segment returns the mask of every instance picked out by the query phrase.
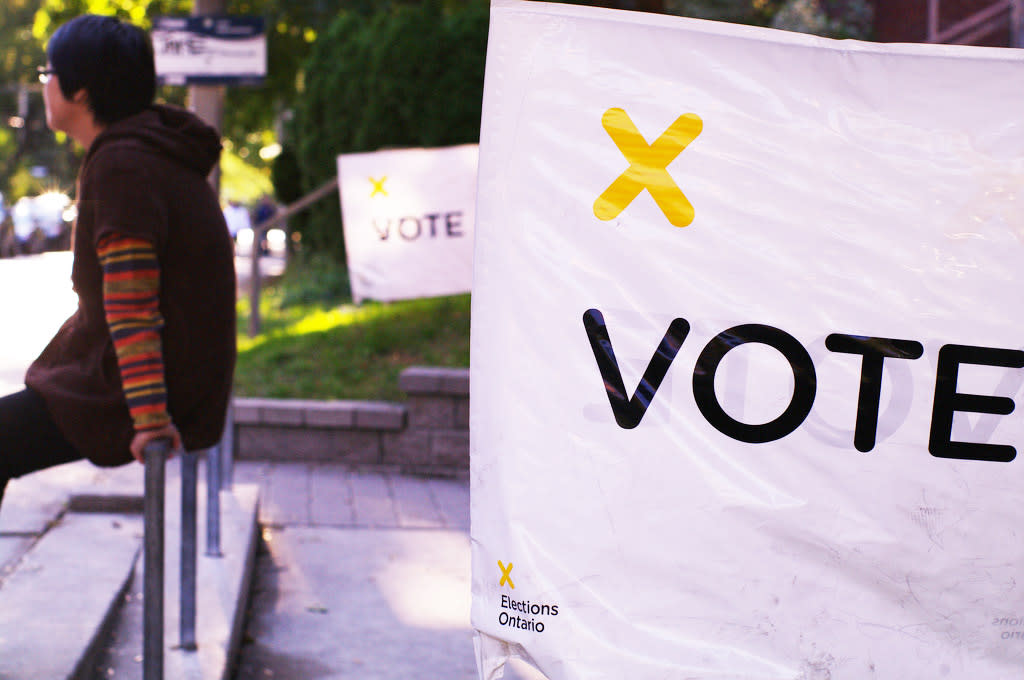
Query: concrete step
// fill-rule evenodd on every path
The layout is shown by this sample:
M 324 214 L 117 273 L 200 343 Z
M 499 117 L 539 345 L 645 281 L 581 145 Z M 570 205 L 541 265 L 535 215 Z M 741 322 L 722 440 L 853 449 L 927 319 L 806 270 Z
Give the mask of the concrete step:
M 143 517 L 132 513 L 141 507 L 142 466 L 132 465 L 114 470 L 89 471 L 86 484 L 68 484 L 47 498 L 45 511 L 27 506 L 7 516 L 31 518 L 31 531 L 47 514 L 52 517 L 41 534 L 12 532 L 0 536 L 0 564 L 6 571 L 0 578 L 0 680 L 84 680 L 95 677 L 142 678 L 141 597 Z M 189 652 L 179 649 L 180 464 L 172 459 L 167 468 L 165 543 L 165 678 L 227 680 L 241 637 L 257 542 L 258 488 L 254 485 L 238 485 L 220 496 L 222 557 L 205 556 L 205 483 L 198 488 L 198 536 L 197 651 Z M 135 620 L 132 606 L 141 613 Z
M 165 566 L 164 677 L 179 680 L 225 680 L 229 678 L 240 645 L 258 538 L 258 489 L 251 485 L 236 485 L 234 489 L 221 495 L 221 557 L 206 556 L 205 500 L 206 494 L 205 484 L 199 484 L 198 511 L 196 651 L 181 649 L 179 625 L 180 517 L 180 485 L 175 478 L 167 490 L 166 507 Z M 140 561 L 135 580 L 125 597 L 108 635 L 100 642 L 100 653 L 90 672 L 83 679 L 119 677 L 128 680 L 141 680 L 143 639 L 141 625 L 144 602 L 142 596 L 143 575 Z
M 130 582 L 141 549 L 142 521 L 138 516 L 100 514 L 90 515 L 66 514 L 29 549 L 0 588 L 0 680 L 28 680 L 36 678 L 68 679 L 79 678 L 90 662 L 98 639 Z

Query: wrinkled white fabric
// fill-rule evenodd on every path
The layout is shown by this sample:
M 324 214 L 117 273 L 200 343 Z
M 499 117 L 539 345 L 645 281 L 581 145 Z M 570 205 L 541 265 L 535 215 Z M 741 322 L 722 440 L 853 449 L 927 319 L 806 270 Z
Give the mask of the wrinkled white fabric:
M 996 456 L 1024 444 L 1021 415 L 999 411 L 1020 398 L 1024 241 L 1024 59 L 1018 50 L 841 42 L 763 29 L 575 6 L 495 0 L 492 11 L 480 152 L 471 358 L 473 625 L 481 635 L 481 678 L 518 649 L 550 679 L 1010 678 L 1024 668 L 1024 604 L 1020 500 L 1024 462 L 937 457 L 933 452 Z M 611 346 L 628 401 L 661 346 L 664 379 L 629 430 L 617 423 L 592 339 Z M 865 361 L 842 344 L 896 340 L 910 355 L 884 358 L 872 440 L 855 447 Z M 728 421 L 746 425 L 747 442 L 711 423 L 709 389 Z M 600 201 L 619 180 L 642 188 Z

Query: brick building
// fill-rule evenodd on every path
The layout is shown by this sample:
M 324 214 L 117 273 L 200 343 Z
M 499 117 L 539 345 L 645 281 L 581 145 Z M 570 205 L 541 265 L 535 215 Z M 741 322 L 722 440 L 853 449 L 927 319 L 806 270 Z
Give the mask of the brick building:
M 1024 2 L 1020 0 L 875 0 L 875 39 L 881 42 L 941 42 L 1005 47 L 1014 45 L 1014 26 L 1017 25 L 1018 47 L 1021 23 L 1024 19 Z
M 1024 0 L 867 0 L 874 8 L 874 39 L 880 42 L 936 42 L 1008 47 L 1024 47 Z M 593 0 L 586 3 L 601 6 L 655 12 L 666 11 L 665 0 Z M 826 9 L 832 15 L 850 0 L 821 0 Z

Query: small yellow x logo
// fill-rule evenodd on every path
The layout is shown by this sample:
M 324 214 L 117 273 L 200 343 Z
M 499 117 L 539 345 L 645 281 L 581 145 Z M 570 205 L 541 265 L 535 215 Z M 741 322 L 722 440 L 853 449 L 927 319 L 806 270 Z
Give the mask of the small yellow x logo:
M 510 574 L 514 564 L 510 563 L 507 567 L 499 559 L 498 565 L 502 573 L 501 579 L 499 583 L 499 587 L 504 585 L 507 583 L 511 589 L 515 589 L 515 585 L 511 579 Z
M 384 187 L 384 183 L 389 179 L 386 175 L 377 180 L 372 177 L 367 178 L 373 185 L 373 189 L 370 195 L 372 197 L 377 195 L 378 193 L 387 196 L 387 192 Z
M 694 220 L 694 208 L 667 171 L 667 167 L 702 131 L 702 120 L 692 112 L 681 116 L 650 146 L 623 109 L 611 107 L 602 117 L 603 126 L 630 165 L 594 202 L 594 215 L 604 221 L 614 219 L 646 188 L 671 223 L 678 227 L 685 227 Z

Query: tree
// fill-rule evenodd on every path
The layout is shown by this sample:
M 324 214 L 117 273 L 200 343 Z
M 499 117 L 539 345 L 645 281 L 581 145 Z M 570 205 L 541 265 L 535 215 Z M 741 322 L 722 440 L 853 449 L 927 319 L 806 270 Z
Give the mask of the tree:
M 365 0 L 227 0 L 227 14 L 264 16 L 267 27 L 268 76 L 261 86 L 228 88 L 222 132 L 230 148 L 249 163 L 258 166 L 267 165 L 258 156 L 259 150 L 273 140 L 275 127 L 282 112 L 294 105 L 302 82 L 302 65 L 308 56 L 321 28 L 342 8 L 358 8 L 370 4 Z M 193 0 L 45 0 L 35 14 L 32 30 L 37 50 L 61 24 L 83 13 L 113 15 L 150 30 L 154 18 L 161 16 L 184 16 L 192 13 Z M 181 104 L 185 103 L 185 89 L 180 87 L 162 87 L 159 95 L 163 100 Z M 31 0 L 13 0 L 27 4 Z
M 782 5 L 785 0 L 665 0 L 666 10 L 673 14 L 711 20 L 765 26 L 769 25 L 774 15 Z
M 867 39 L 871 34 L 873 18 L 872 0 L 665 0 L 665 10 L 670 13 L 698 18 L 773 27 L 780 29 L 809 33 L 836 38 L 851 38 Z
M 775 16 L 772 25 L 776 28 L 804 32 L 834 38 L 846 38 L 867 39 L 871 36 L 874 14 L 872 5 L 866 0 L 788 0 Z
M 8 200 L 15 200 L 25 193 L 36 192 L 42 188 L 42 178 L 31 177 L 27 165 L 46 163 L 49 167 L 69 165 L 66 158 L 68 150 L 59 145 L 45 126 L 36 67 L 45 64 L 45 54 L 31 32 L 32 24 L 38 0 L 8 0 L 0 6 L 0 191 L 4 191 Z M 12 192 L 10 179 L 17 174 L 19 181 Z
M 429 0 L 418 4 L 379 3 L 372 13 L 349 11 L 340 13 L 317 42 L 306 68 L 305 88 L 290 133 L 301 174 L 303 191 L 311 191 L 335 175 L 337 154 L 409 146 L 441 146 L 478 142 L 488 21 L 488 3 L 484 0 L 447 3 Z M 302 236 L 303 247 L 344 260 L 344 247 L 338 201 L 322 201 L 312 209 Z

